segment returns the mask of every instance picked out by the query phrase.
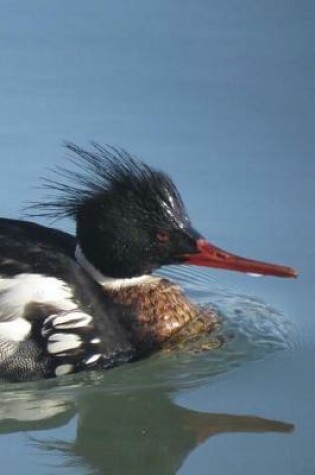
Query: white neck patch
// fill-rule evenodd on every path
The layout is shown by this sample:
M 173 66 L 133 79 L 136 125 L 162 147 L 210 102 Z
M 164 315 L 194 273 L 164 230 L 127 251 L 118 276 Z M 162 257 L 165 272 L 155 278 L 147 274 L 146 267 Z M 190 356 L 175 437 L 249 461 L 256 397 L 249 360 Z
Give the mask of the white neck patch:
M 108 277 L 104 275 L 94 267 L 85 256 L 82 250 L 78 244 L 75 251 L 75 257 L 80 266 L 99 284 L 104 287 L 112 290 L 123 288 L 144 284 L 152 283 L 156 283 L 160 278 L 155 276 L 149 275 L 145 275 L 137 277 L 131 278 L 121 278 L 123 279 Z

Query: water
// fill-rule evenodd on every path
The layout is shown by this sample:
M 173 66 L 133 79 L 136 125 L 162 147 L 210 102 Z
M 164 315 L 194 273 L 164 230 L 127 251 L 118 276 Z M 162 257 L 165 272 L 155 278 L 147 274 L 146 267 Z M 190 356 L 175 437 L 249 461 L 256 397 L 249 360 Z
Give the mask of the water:
M 212 302 L 222 314 L 225 334 L 234 336 L 221 350 L 211 352 L 181 351 L 173 355 L 165 354 L 103 374 L 78 375 L 60 380 L 1 387 L 0 454 L 4 472 L 49 475 L 57 471 L 62 474 L 217 474 L 311 474 L 315 472 L 313 441 L 315 437 L 313 363 L 315 355 L 313 305 L 314 211 L 314 3 L 310 1 L 235 0 L 152 2 L 94 1 L 42 2 L 2 1 L 0 23 L 1 51 L 0 100 L 1 104 L 0 129 L 1 156 L 0 193 L 2 215 L 16 218 L 27 201 L 37 200 L 41 192 L 35 188 L 47 168 L 63 162 L 62 140 L 72 140 L 84 146 L 91 140 L 123 146 L 148 162 L 168 171 L 178 184 L 195 226 L 217 245 L 244 255 L 291 265 L 300 271 L 299 280 L 255 279 L 245 275 L 199 269 L 165 271 L 184 286 L 189 295 L 202 304 Z M 58 226 L 71 231 L 71 223 L 61 221 Z

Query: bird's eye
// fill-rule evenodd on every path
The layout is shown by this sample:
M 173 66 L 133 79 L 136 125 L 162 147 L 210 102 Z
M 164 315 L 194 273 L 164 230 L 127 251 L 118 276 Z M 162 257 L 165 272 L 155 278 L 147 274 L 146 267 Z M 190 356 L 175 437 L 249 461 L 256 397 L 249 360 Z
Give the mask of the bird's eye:
M 157 241 L 161 243 L 165 243 L 169 241 L 170 240 L 170 236 L 168 232 L 164 230 L 159 230 L 157 233 L 156 237 Z

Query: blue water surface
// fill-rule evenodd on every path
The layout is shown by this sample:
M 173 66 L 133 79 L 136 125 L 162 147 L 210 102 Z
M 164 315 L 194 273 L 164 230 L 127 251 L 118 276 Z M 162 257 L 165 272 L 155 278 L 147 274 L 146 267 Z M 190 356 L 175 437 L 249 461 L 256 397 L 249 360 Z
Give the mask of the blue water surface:
M 253 278 L 240 274 L 191 268 L 165 270 L 166 274 L 183 285 L 189 295 L 202 304 L 213 303 L 222 315 L 224 332 L 234 336 L 221 350 L 209 352 L 180 351 L 174 354 L 164 354 L 103 374 L 83 374 L 54 381 L 1 386 L 0 453 L 3 473 L 45 475 L 100 474 L 209 475 L 251 474 L 300 475 L 315 473 L 314 370 L 315 345 L 314 294 L 315 191 L 314 79 L 315 63 L 314 21 L 315 5 L 312 0 L 200 0 L 146 1 L 128 2 L 120 0 L 96 1 L 71 0 L 54 2 L 3 0 L 0 6 L 0 199 L 2 216 L 20 217 L 23 206 L 43 196 L 37 187 L 48 168 L 65 163 L 64 141 L 69 140 L 87 147 L 90 140 L 121 146 L 153 165 L 165 170 L 176 180 L 195 226 L 215 244 L 245 256 L 287 264 L 300 270 L 299 279 Z M 71 222 L 54 223 L 67 231 L 74 230 Z

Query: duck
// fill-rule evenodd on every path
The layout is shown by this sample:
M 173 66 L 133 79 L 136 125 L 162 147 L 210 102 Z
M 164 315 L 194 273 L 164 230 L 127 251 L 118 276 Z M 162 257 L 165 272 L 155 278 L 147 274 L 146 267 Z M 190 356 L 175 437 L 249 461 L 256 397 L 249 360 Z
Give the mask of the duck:
M 182 342 L 203 335 L 209 335 L 217 329 L 220 319 L 213 308 L 201 308 L 187 297 L 179 286 L 155 272 L 162 266 L 186 264 L 263 275 L 291 278 L 298 277 L 294 268 L 244 258 L 226 251 L 211 243 L 193 227 L 179 192 L 169 175 L 145 163 L 121 148 L 92 144 L 90 149 L 84 149 L 72 143 L 66 143 L 71 165 L 55 169 L 53 176 L 45 180 L 43 185 L 48 194 L 41 202 L 30 204 L 27 217 L 70 218 L 75 222 L 75 235 L 28 220 L 0 218 L 0 379 L 11 382 L 25 381 L 57 377 L 93 369 L 108 369 L 142 358 L 164 348 L 174 348 Z

